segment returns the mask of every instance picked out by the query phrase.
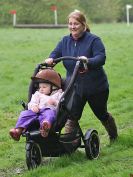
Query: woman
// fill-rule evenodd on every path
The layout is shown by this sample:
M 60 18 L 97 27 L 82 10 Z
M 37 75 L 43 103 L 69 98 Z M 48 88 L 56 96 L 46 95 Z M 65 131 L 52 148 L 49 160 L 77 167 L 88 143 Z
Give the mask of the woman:
M 71 113 L 72 111 L 71 119 L 68 119 L 66 123 L 65 128 L 66 133 L 70 133 L 75 127 L 82 114 L 83 109 L 87 101 L 95 116 L 101 121 L 108 133 L 109 137 L 111 141 L 116 139 L 118 135 L 117 134 L 117 130 L 116 125 L 114 119 L 111 114 L 107 110 L 107 102 L 109 94 L 109 86 L 107 78 L 103 68 L 103 66 L 105 63 L 106 57 L 104 45 L 99 37 L 91 33 L 89 28 L 86 22 L 85 16 L 79 11 L 75 11 L 70 13 L 68 17 L 68 27 L 70 31 L 70 35 L 64 36 L 53 51 L 51 53 L 48 59 L 45 60 L 46 63 L 50 64 L 54 63 L 54 59 L 60 57 L 65 56 L 69 56 L 78 57 L 87 62 L 87 71 L 82 65 L 77 77 L 76 84 L 76 94 L 75 94 Z M 66 70 L 66 78 L 69 79 L 72 75 L 75 66 L 75 62 L 70 60 L 64 60 L 63 63 Z

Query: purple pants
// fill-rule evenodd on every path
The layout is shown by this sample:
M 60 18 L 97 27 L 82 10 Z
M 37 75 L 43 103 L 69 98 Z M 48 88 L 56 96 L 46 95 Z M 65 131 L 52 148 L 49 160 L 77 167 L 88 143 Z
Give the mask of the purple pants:
M 44 109 L 41 109 L 39 113 L 36 113 L 30 110 L 25 110 L 21 112 L 17 122 L 16 124 L 16 128 L 22 127 L 21 128 L 27 129 L 31 122 L 37 119 L 39 120 L 40 125 L 41 127 L 42 122 L 45 120 L 49 122 L 51 124 L 55 121 L 56 115 L 56 111 L 48 108 Z

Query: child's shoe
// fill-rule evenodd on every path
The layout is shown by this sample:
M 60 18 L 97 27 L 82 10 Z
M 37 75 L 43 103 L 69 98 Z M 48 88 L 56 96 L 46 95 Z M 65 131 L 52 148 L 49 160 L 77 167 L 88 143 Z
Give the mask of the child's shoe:
M 12 138 L 16 141 L 19 141 L 20 139 L 21 131 L 15 128 L 14 128 L 10 130 L 9 133 Z
M 43 122 L 40 129 L 41 136 L 46 137 L 48 136 L 51 126 L 50 122 L 46 121 L 43 121 Z

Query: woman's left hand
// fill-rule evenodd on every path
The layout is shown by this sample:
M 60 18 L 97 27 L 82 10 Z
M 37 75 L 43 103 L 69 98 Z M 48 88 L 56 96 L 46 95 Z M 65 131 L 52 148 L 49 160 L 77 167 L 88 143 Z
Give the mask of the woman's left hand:
M 87 63 L 88 62 L 88 58 L 84 56 L 80 56 L 78 57 L 83 63 Z

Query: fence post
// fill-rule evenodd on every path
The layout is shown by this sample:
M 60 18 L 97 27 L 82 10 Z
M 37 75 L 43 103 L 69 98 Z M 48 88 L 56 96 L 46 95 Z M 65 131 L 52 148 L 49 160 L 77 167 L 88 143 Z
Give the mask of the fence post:
M 129 9 L 133 8 L 132 7 L 132 5 L 127 4 L 126 7 L 126 13 L 127 21 L 127 25 L 128 27 L 130 23 L 129 14 Z
M 11 10 L 10 13 L 11 14 L 13 15 L 13 26 L 16 26 L 16 10 Z

